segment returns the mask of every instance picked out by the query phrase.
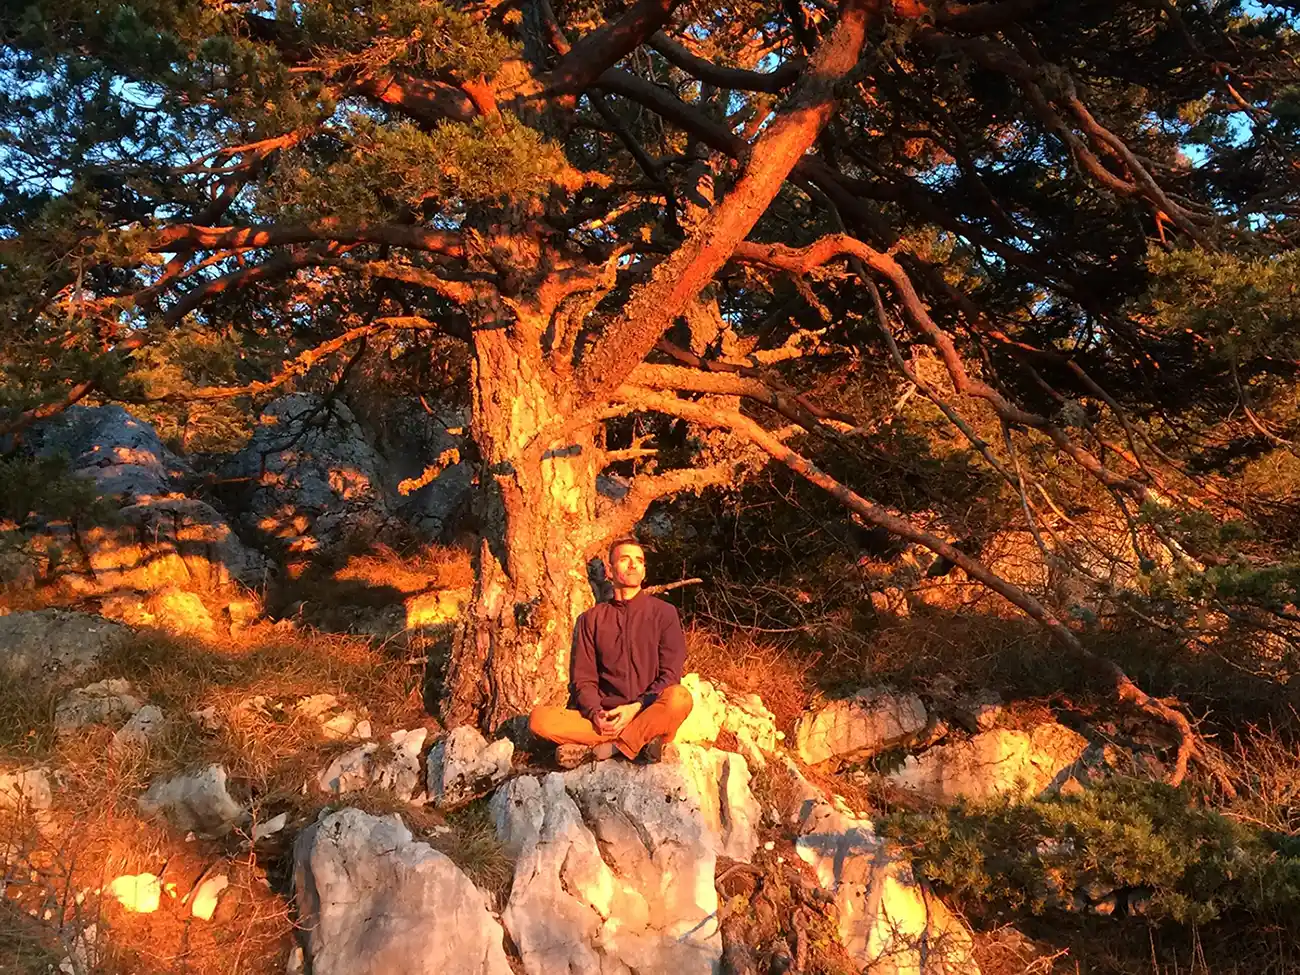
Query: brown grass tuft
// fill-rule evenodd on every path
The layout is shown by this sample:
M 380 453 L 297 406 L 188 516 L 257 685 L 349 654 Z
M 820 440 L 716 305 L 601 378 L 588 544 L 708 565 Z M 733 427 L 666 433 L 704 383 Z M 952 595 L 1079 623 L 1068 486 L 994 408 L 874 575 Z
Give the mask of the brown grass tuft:
M 741 632 L 734 632 L 725 639 L 715 631 L 701 627 L 687 629 L 687 669 L 697 671 L 705 678 L 727 684 L 732 690 L 742 693 L 757 693 L 767 707 L 776 716 L 778 727 L 788 734 L 815 691 L 808 675 L 816 658 L 800 658 L 787 648 L 769 643 L 762 643 Z

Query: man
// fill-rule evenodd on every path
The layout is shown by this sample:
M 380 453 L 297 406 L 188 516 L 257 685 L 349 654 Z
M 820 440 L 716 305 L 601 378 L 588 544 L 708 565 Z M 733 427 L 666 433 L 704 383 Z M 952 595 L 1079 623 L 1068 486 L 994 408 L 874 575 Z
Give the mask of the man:
M 575 631 L 571 678 L 571 708 L 541 706 L 530 715 L 530 727 L 537 736 L 557 743 L 557 763 L 571 769 L 589 759 L 605 760 L 620 751 L 626 758 L 658 763 L 665 747 L 694 705 L 689 691 L 679 684 L 685 659 L 685 644 L 677 612 L 671 604 L 642 592 L 646 559 L 642 548 L 633 538 L 621 538 L 610 546 L 607 563 L 614 590 L 614 600 L 599 604 L 581 615 Z

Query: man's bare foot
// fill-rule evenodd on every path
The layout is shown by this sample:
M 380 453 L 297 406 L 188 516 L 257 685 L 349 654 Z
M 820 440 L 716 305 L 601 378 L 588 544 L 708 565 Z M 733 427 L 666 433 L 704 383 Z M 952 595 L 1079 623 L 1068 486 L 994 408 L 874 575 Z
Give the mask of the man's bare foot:
M 614 757 L 617 751 L 615 744 L 612 742 L 603 742 L 593 747 L 592 752 L 593 756 L 596 761 L 602 761 L 610 759 Z
M 560 768 L 568 770 L 573 769 L 594 758 L 593 749 L 589 746 L 577 744 L 563 744 L 556 747 L 556 762 Z

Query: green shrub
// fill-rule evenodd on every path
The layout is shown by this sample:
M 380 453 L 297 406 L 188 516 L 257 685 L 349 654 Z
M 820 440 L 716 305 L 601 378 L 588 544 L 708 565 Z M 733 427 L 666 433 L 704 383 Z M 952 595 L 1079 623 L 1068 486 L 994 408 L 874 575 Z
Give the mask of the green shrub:
M 1009 801 L 958 805 L 935 813 L 894 815 L 886 824 L 887 834 L 909 849 L 917 874 L 946 888 L 964 900 L 1039 914 L 1068 904 L 1076 890 L 1138 892 L 1147 917 L 1200 924 L 1237 910 L 1279 919 L 1300 905 L 1300 840 L 1238 823 L 1214 810 L 1193 805 L 1187 792 L 1157 783 L 1117 779 L 1076 797 L 1057 796 L 1020 804 Z

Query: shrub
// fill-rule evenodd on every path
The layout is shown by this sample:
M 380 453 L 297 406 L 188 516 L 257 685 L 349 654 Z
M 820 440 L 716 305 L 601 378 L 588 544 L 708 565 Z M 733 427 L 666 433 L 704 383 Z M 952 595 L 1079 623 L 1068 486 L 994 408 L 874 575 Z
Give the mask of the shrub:
M 1190 804 L 1187 792 L 1157 783 L 1117 778 L 1077 797 L 1058 796 L 1020 804 L 1004 800 L 983 804 L 961 804 L 936 813 L 895 815 L 885 824 L 888 835 L 908 846 L 917 874 L 945 887 L 965 901 L 1039 914 L 1071 903 L 1074 891 L 1124 891 L 1141 896 L 1145 916 L 1185 923 L 1204 923 L 1238 910 L 1280 921 L 1300 903 L 1300 843 L 1285 834 L 1266 831 L 1235 821 L 1214 810 Z

